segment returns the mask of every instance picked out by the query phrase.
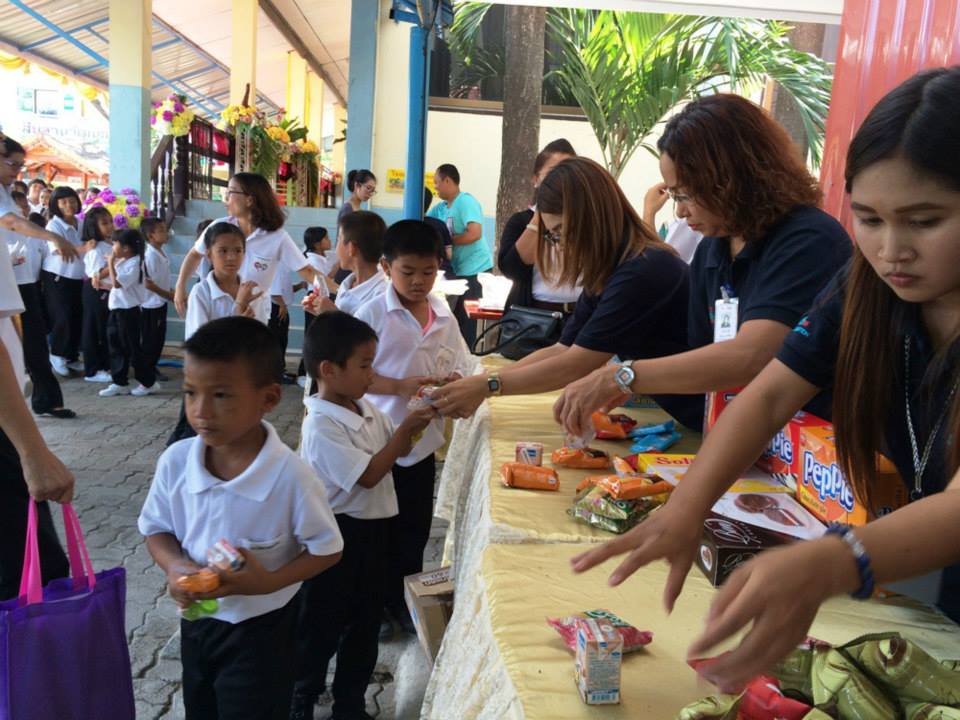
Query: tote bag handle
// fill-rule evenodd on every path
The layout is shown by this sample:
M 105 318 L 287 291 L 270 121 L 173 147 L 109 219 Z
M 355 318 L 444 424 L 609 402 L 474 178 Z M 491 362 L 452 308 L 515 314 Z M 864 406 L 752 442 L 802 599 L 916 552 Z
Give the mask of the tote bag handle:
M 37 534 L 38 523 L 36 503 L 31 497 L 28 503 L 28 517 L 23 568 L 19 593 L 20 605 L 39 603 L 43 601 L 42 581 Z M 75 590 L 85 587 L 91 590 L 95 587 L 96 579 L 83 536 L 79 521 L 72 504 L 62 504 L 62 510 L 73 586 Z

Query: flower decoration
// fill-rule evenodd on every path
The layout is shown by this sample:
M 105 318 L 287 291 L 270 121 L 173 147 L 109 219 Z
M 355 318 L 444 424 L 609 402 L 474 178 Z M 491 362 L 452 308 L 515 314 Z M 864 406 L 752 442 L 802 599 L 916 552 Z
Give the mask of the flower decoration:
M 253 124 L 257 118 L 257 112 L 255 107 L 243 104 L 231 104 L 224 109 L 221 113 L 221 127 L 224 129 L 233 127 L 239 123 Z
M 290 137 L 286 130 L 279 126 L 274 126 L 270 126 L 266 128 L 267 135 L 273 140 L 285 144 L 290 144 Z
M 178 94 L 172 94 L 161 102 L 154 103 L 151 124 L 158 134 L 179 137 L 187 135 L 194 117 L 194 113 L 186 107 L 186 97 Z
M 94 207 L 104 207 L 112 215 L 114 226 L 118 229 L 138 229 L 144 217 L 149 217 L 149 211 L 144 205 L 136 191 L 130 188 L 125 188 L 115 193 L 109 188 L 105 188 L 83 205 L 83 211 L 78 218 Z

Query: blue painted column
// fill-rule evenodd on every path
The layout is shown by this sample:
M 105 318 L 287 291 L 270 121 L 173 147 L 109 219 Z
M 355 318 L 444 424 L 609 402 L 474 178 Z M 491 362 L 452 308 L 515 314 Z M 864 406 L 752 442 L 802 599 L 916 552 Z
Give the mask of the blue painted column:
M 152 12 L 152 0 L 110 0 L 109 7 L 110 29 L 109 66 L 110 120 L 110 184 L 113 189 L 134 188 L 145 198 L 149 196 L 150 176 L 150 110 Z
M 350 55 L 348 101 L 348 120 L 344 180 L 351 169 L 371 168 L 373 156 L 372 150 L 373 140 L 375 87 L 377 63 L 377 44 L 380 16 L 380 0 L 351 0 Z M 343 189 L 346 193 L 346 182 Z
M 425 166 L 425 150 L 427 130 L 430 54 L 430 45 L 433 29 L 416 24 L 411 27 L 410 42 L 409 76 L 408 136 L 403 208 L 403 219 L 423 219 L 423 194 Z

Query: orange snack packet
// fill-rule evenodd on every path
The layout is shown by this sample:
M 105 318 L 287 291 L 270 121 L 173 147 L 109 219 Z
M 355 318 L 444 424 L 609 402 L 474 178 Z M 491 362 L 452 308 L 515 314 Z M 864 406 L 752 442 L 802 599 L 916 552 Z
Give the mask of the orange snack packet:
M 673 489 L 672 485 L 658 476 L 651 474 L 638 474 L 629 476 L 612 475 L 600 476 L 587 476 L 577 487 L 578 494 L 589 487 L 599 486 L 606 490 L 612 497 L 618 500 L 630 500 L 670 493 Z
M 204 593 L 214 591 L 220 584 L 218 573 L 213 570 L 208 568 L 204 568 L 193 574 L 180 576 L 176 582 L 177 586 L 181 589 L 193 593 Z
M 514 462 L 504 464 L 500 470 L 501 480 L 504 486 L 523 489 L 559 491 L 559 479 L 554 469 Z
M 605 469 L 610 467 L 610 458 L 605 452 L 589 448 L 576 449 L 569 447 L 561 447 L 551 453 L 551 461 L 554 465 L 578 469 Z

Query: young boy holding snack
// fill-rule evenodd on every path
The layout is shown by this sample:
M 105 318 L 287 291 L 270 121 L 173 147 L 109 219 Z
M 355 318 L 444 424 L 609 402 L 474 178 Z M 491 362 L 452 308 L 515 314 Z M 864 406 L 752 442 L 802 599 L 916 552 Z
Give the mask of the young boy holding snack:
M 324 492 L 313 471 L 280 440 L 275 430 L 262 418 L 280 402 L 281 389 L 276 380 L 277 343 L 265 325 L 245 316 L 216 319 L 197 330 L 185 343 L 184 389 L 187 417 L 199 436 L 171 445 L 159 459 L 155 476 L 137 523 L 152 556 L 167 576 L 170 594 L 182 609 L 200 600 L 220 599 L 216 611 L 199 620 L 181 620 L 181 648 L 184 701 L 188 718 L 234 718 L 274 720 L 288 716 L 294 682 L 297 603 L 293 600 L 302 582 L 337 563 L 343 543 Z M 207 551 L 223 539 L 237 547 L 245 563 L 238 570 L 217 570 L 210 592 L 188 592 L 182 587 L 205 568 Z
M 407 404 L 422 386 L 449 381 L 472 371 L 470 355 L 447 303 L 430 293 L 439 272 L 442 244 L 436 232 L 422 221 L 404 220 L 391 225 L 384 237 L 382 266 L 390 282 L 383 294 L 368 302 L 356 312 L 356 317 L 368 323 L 381 339 L 374 364 L 376 375 L 370 390 L 372 403 L 399 424 L 407 414 Z M 390 569 L 387 590 L 387 609 L 408 632 L 413 629 L 403 596 L 403 577 L 422 571 L 422 559 L 431 526 L 435 477 L 435 451 L 444 445 L 443 420 L 437 417 L 428 426 L 410 453 L 398 460 L 393 473 L 399 509 L 394 540 L 391 544 Z M 393 630 L 385 625 L 383 637 L 388 637 Z
M 377 353 L 377 336 L 370 326 L 344 312 L 330 312 L 316 317 L 304 340 L 304 359 L 308 372 L 318 385 L 317 393 L 304 399 L 307 412 L 302 429 L 300 454 L 322 480 L 345 545 L 340 563 L 303 584 L 298 633 L 298 676 L 290 718 L 312 720 L 317 697 L 325 691 L 328 661 L 336 654 L 337 659 L 333 690 L 333 718 L 365 718 L 365 693 L 377 661 L 380 620 L 383 612 L 387 556 L 392 522 L 398 511 L 392 468 L 397 459 L 409 453 L 416 437 L 437 414 L 429 407 L 410 412 L 398 426 L 364 397 L 374 379 L 373 361 Z

